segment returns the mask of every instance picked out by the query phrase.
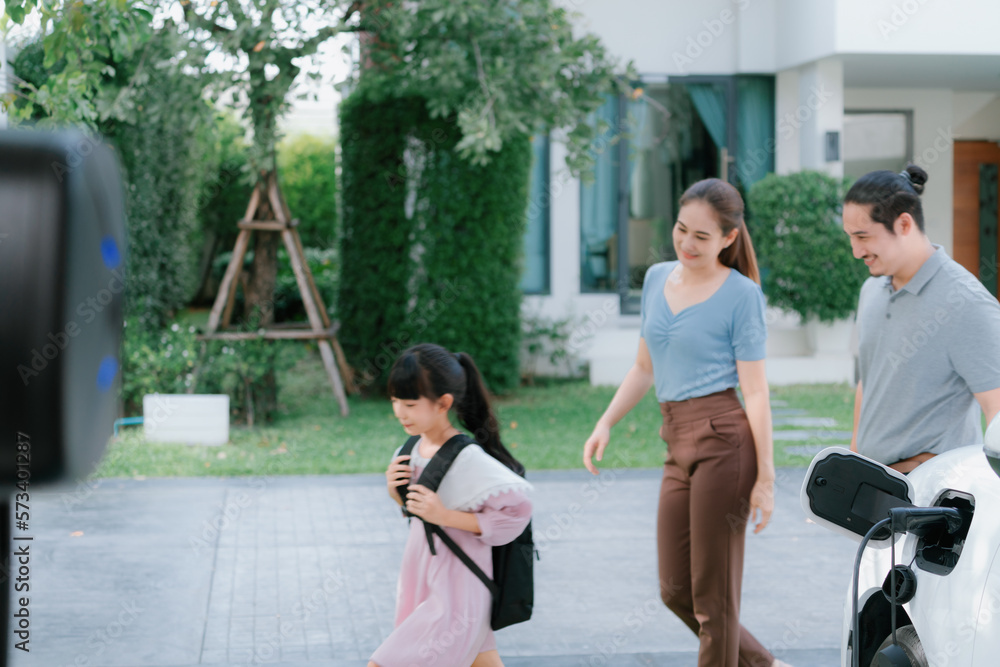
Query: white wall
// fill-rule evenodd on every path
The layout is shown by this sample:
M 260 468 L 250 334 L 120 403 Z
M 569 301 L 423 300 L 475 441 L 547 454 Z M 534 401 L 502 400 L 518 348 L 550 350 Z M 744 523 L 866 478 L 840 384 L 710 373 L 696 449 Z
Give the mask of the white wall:
M 653 0 L 561 0 L 560 5 L 578 12 L 582 15 L 576 25 L 579 31 L 596 33 L 610 52 L 626 61 L 632 59 L 639 73 L 662 75 L 710 74 L 728 75 L 738 71 L 763 71 L 772 61 L 765 55 L 773 46 L 773 26 L 767 26 L 773 0 L 700 0 L 696 2 Z M 746 21 L 758 33 L 741 36 L 741 21 Z M 740 68 L 740 53 L 747 57 L 751 69 Z
M 954 131 L 956 140 L 977 140 L 1000 141 L 1000 95 L 993 93 L 955 93 L 953 97 L 953 107 Z
M 737 71 L 741 73 L 773 73 L 775 69 L 777 47 L 780 42 L 777 35 L 777 0 L 753 0 L 753 2 L 743 2 L 737 7 L 742 7 L 738 13 L 737 30 Z
M 776 33 L 778 37 L 775 55 L 775 70 L 783 70 L 827 57 L 835 52 L 836 0 L 776 0 Z
M 1000 28 L 1000 3 L 995 0 L 836 0 L 836 53 L 978 54 L 997 54 L 1000 50 L 996 34 Z
M 806 169 L 822 171 L 836 177 L 843 176 L 842 150 L 840 160 L 827 162 L 825 155 L 825 132 L 842 132 L 844 103 L 843 66 L 837 59 L 829 58 L 779 72 L 776 78 L 776 173 L 787 174 Z
M 952 211 L 954 127 L 953 122 L 953 94 L 951 90 L 919 89 L 849 89 L 845 89 L 845 106 L 853 110 L 913 110 L 914 161 L 928 171 L 929 179 L 922 198 L 927 233 L 932 241 L 942 245 L 950 254 L 952 250 Z

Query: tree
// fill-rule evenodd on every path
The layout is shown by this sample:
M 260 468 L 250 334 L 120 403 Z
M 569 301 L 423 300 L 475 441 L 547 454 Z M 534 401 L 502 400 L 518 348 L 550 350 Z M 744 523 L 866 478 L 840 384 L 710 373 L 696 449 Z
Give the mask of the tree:
M 67 124 L 82 124 L 96 131 L 99 123 L 111 119 L 124 119 L 134 112 L 134 94 L 149 71 L 140 66 L 128 77 L 117 77 L 115 64 L 127 62 L 146 45 L 152 34 L 152 13 L 148 5 L 140 0 L 84 2 L 10 0 L 6 3 L 3 22 L 21 23 L 30 12 L 37 9 L 42 26 L 49 26 L 42 38 L 43 67 L 49 74 L 42 85 L 37 86 L 27 81 L 17 81 L 23 89 L 20 94 L 42 109 L 45 115 L 37 121 L 41 127 Z M 33 109 L 30 104 L 13 110 L 12 117 L 14 121 L 31 117 Z M 5 106 L 11 111 L 9 101 Z
M 208 126 L 213 110 L 200 98 L 206 82 L 192 63 L 205 58 L 169 22 L 132 43 L 132 48 L 112 47 L 113 39 L 101 30 L 83 30 L 83 43 L 96 39 L 85 56 L 53 52 L 52 34 L 69 34 L 67 45 L 80 46 L 71 30 L 81 17 L 94 17 L 91 6 L 69 7 L 65 13 L 52 18 L 51 31 L 24 45 L 13 62 L 18 97 L 11 114 L 14 121 L 29 120 L 41 125 L 69 124 L 90 127 L 97 136 L 77 148 L 82 153 L 104 139 L 117 151 L 123 170 L 129 244 L 125 304 L 127 315 L 146 327 L 156 330 L 190 299 L 194 286 L 197 235 L 199 231 L 197 203 L 207 176 L 203 168 L 209 148 Z M 77 98 L 65 97 L 72 89 L 80 92 Z
M 359 384 L 381 389 L 392 361 L 401 349 L 420 340 L 431 340 L 472 354 L 493 391 L 506 391 L 517 383 L 520 336 L 518 281 L 531 156 L 528 136 L 538 129 L 557 128 L 569 149 L 568 166 L 576 172 L 591 162 L 590 144 L 598 129 L 587 118 L 612 94 L 628 87 L 596 36 L 573 36 L 570 14 L 547 0 L 517 0 L 506 2 L 471 0 L 428 0 L 403 5 L 381 0 L 366 3 L 360 14 L 362 63 L 353 92 L 341 107 L 343 147 L 343 232 L 338 307 L 345 324 L 340 340 L 360 375 Z
M 629 91 L 634 73 L 630 64 L 624 67 L 611 57 L 594 34 L 573 35 L 573 13 L 555 5 L 551 0 L 517 0 L 504 2 L 476 0 L 422 0 L 418 3 L 399 3 L 394 0 L 368 0 L 361 9 L 359 27 L 365 45 L 359 83 L 374 87 L 383 97 L 420 97 L 426 100 L 432 118 L 454 117 L 461 136 L 456 146 L 457 153 L 476 164 L 485 164 L 510 138 L 530 134 L 541 127 L 561 130 L 568 149 L 567 166 L 577 174 L 591 165 L 590 144 L 603 129 L 588 120 L 609 94 Z

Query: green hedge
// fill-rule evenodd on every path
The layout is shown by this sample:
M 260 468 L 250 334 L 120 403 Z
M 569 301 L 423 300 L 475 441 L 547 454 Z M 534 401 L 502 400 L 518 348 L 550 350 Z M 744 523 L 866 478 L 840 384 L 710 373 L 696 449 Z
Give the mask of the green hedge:
M 519 381 L 521 332 L 520 309 L 522 294 L 519 288 L 532 150 L 529 138 L 524 135 L 506 140 L 503 148 L 486 167 L 474 166 L 459 157 L 450 142 L 442 142 L 431 153 L 423 175 L 418 202 L 426 202 L 426 206 L 418 206 L 418 226 L 423 247 L 416 313 L 427 318 L 428 324 L 422 339 L 435 342 L 455 351 L 467 351 L 473 356 L 490 390 L 501 393 L 516 387 Z
M 859 290 L 868 273 L 864 264 L 853 257 L 850 242 L 843 230 L 842 215 L 843 198 L 849 184 L 819 172 L 805 171 L 781 176 L 771 174 L 752 186 L 748 195 L 749 227 L 762 270 L 763 288 L 770 305 L 797 312 L 805 321 L 813 317 L 828 322 L 849 316 L 856 308 Z
M 128 85 L 139 70 L 143 74 L 134 81 L 138 95 L 134 106 L 114 120 L 103 121 L 98 130 L 116 150 L 122 164 L 127 218 L 126 314 L 136 317 L 137 325 L 154 330 L 161 329 L 177 310 L 186 304 L 197 286 L 197 263 L 201 240 L 198 209 L 211 150 L 212 107 L 201 97 L 205 83 L 199 74 L 191 74 L 175 63 L 167 67 L 152 67 L 151 63 L 170 62 L 185 42 L 170 28 L 154 31 L 145 49 L 125 61 L 109 62 L 108 84 Z M 37 86 L 43 84 L 51 73 L 60 71 L 62 62 L 50 69 L 43 67 L 44 52 L 40 40 L 26 44 L 14 61 L 15 73 Z M 36 121 L 43 111 L 37 106 L 33 108 Z
M 368 94 L 362 86 L 341 105 L 343 152 L 343 226 L 341 248 L 342 269 L 338 302 L 341 342 L 364 388 L 381 390 L 389 367 L 402 349 L 425 340 L 470 353 L 476 360 L 491 391 L 505 392 L 518 382 L 520 335 L 520 264 L 531 159 L 530 142 L 526 136 L 510 142 L 487 167 L 475 167 L 459 158 L 453 149 L 460 136 L 453 119 L 430 119 L 423 101 L 416 98 L 382 100 Z
M 320 248 L 336 248 L 339 229 L 336 188 L 336 144 L 333 139 L 304 135 L 282 140 L 277 149 L 277 160 L 280 186 L 293 218 L 299 219 L 298 231 L 305 246 Z
M 339 339 L 349 361 L 358 373 L 358 384 L 365 389 L 377 389 L 384 385 L 388 370 L 400 350 L 399 335 L 407 316 L 408 282 L 411 274 L 410 243 L 413 221 L 405 215 L 405 167 L 402 162 L 409 129 L 414 127 L 422 116 L 422 102 L 412 98 L 377 103 L 368 99 L 363 90 L 357 90 L 340 104 L 342 151 L 342 197 L 341 274 L 338 293 L 338 318 L 341 324 Z
M 102 130 L 119 151 L 125 176 L 128 246 L 125 312 L 145 328 L 158 331 L 189 301 L 198 285 L 198 265 L 201 237 L 198 210 L 209 169 L 214 111 L 201 95 L 206 81 L 199 76 L 187 73 L 179 66 L 151 68 L 145 65 L 168 61 L 185 42 L 173 31 L 161 30 L 154 33 L 144 53 L 137 53 L 130 62 L 118 65 L 115 76 L 126 82 L 140 65 L 149 77 L 137 89 L 136 112 L 126 121 L 110 121 Z

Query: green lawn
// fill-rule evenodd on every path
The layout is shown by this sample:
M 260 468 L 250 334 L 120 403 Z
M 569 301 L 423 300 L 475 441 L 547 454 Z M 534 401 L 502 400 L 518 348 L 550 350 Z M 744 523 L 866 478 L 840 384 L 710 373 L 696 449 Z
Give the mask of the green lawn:
M 308 474 L 382 472 L 392 452 L 407 437 L 393 417 L 388 400 L 350 399 L 351 416 L 341 418 L 318 356 L 310 355 L 280 379 L 281 415 L 271 427 L 231 427 L 229 444 L 219 447 L 156 444 L 144 442 L 141 427 L 125 427 L 117 440 L 111 442 L 96 475 L 101 477 Z M 614 393 L 614 387 L 594 387 L 576 380 L 522 388 L 495 403 L 505 443 L 529 470 L 580 468 L 583 443 Z M 665 444 L 659 439 L 660 413 L 652 392 L 613 431 L 605 467 L 655 467 L 663 463 Z M 851 430 L 853 390 L 846 385 L 809 385 L 772 388 L 772 397 L 783 409 L 799 408 L 816 417 L 831 417 L 837 420 L 833 430 Z M 805 466 L 811 457 L 786 454 L 783 446 L 819 444 L 818 442 L 776 443 L 776 463 L 780 466 Z

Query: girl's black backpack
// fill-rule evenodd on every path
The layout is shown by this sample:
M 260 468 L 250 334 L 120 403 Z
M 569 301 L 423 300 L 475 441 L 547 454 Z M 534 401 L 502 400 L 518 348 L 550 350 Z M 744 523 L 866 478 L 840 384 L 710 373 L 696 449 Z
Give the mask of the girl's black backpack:
M 533 605 L 533 561 L 537 556 L 533 543 L 531 522 L 513 542 L 492 548 L 494 579 L 490 579 L 447 534 L 440 526 L 424 521 L 424 525 L 431 554 L 436 554 L 432 535 L 437 535 L 488 588 L 493 596 L 491 628 L 496 630 L 531 619 Z M 431 490 L 436 492 L 444 476 L 461 450 L 474 442 L 468 435 L 460 434 L 448 440 L 433 456 L 417 482 Z M 420 438 L 412 435 L 400 450 L 399 455 L 409 455 Z M 396 487 L 400 498 L 406 500 L 406 484 Z M 407 516 L 413 516 L 406 511 L 404 506 L 403 513 Z

